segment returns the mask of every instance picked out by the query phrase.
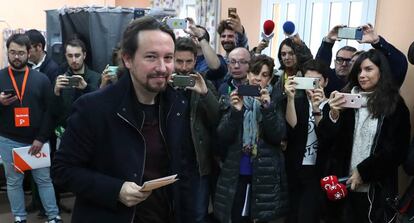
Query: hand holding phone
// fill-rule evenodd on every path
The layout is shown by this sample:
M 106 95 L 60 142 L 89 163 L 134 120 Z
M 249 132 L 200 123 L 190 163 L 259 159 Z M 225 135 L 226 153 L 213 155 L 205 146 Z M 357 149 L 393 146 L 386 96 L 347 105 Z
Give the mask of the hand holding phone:
M 68 86 L 72 88 L 74 88 L 79 87 L 80 83 L 81 83 L 82 79 L 81 77 L 72 76 L 68 76 L 66 77 L 68 80 Z
M 0 97 L 0 103 L 5 106 L 7 106 L 11 104 L 17 100 L 19 100 L 18 99 L 14 90 L 12 89 L 6 89 L 2 91 Z

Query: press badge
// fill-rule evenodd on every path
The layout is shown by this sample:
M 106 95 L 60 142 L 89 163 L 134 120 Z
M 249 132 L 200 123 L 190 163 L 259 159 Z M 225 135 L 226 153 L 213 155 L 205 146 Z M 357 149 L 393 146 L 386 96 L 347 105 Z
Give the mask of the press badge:
M 28 107 L 19 107 L 14 109 L 15 119 L 15 127 L 28 127 L 30 126 L 29 109 Z

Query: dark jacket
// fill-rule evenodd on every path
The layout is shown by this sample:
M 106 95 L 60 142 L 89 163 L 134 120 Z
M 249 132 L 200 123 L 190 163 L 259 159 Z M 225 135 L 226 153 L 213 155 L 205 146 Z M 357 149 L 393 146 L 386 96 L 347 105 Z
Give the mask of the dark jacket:
M 137 101 L 130 74 L 125 74 L 118 82 L 103 89 L 83 96 L 74 103 L 72 114 L 68 120 L 68 126 L 63 136 L 60 148 L 56 153 L 54 163 L 52 167 L 52 176 L 56 184 L 76 193 L 76 199 L 71 222 L 132 222 L 135 213 L 135 207 L 127 207 L 117 200 L 124 181 L 131 181 L 142 185 L 144 171 L 146 151 L 145 140 L 140 130 L 144 120 L 144 112 L 134 105 Z M 170 160 L 170 174 L 179 173 L 180 159 L 181 155 L 178 145 L 183 137 L 182 133 L 184 118 L 182 114 L 187 107 L 181 103 L 183 99 L 171 88 L 167 86 L 167 90 L 159 95 L 159 106 L 160 127 Z M 173 192 L 175 210 L 179 211 L 178 189 L 175 184 L 169 187 Z
M 257 155 L 254 159 L 252 165 L 252 184 L 251 207 L 251 218 L 255 220 L 264 221 L 270 221 L 282 216 L 287 212 L 288 204 L 287 183 L 284 160 L 280 144 L 285 132 L 284 116 L 279 108 L 273 102 L 270 107 L 261 109 L 263 120 L 259 123 L 259 141 L 257 147 Z M 230 106 L 228 102 L 223 107 L 226 111 L 218 127 L 218 139 L 223 148 L 227 149 L 226 154 L 217 185 L 214 203 L 214 214 L 220 222 L 225 223 L 229 222 L 231 218 L 231 212 L 239 178 L 239 173 L 240 159 L 242 155 L 242 139 L 244 111 L 237 111 Z
M 56 78 L 59 74 L 58 72 L 59 68 L 58 64 L 48 55 L 46 55 L 45 59 L 39 68 L 39 71 L 45 74 L 49 79 L 51 83 L 54 83 L 56 79 Z
M 219 115 L 219 105 L 217 97 L 215 88 L 210 81 L 206 80 L 206 83 L 209 89 L 207 95 L 202 96 L 194 92 L 191 93 L 190 104 L 190 123 L 191 135 L 193 142 L 194 147 L 200 176 L 209 175 L 211 171 L 212 157 L 212 146 L 213 140 L 212 136 L 218 124 L 220 118 Z
M 408 63 L 406 58 L 404 54 L 399 50 L 389 43 L 382 37 L 380 35 L 380 39 L 378 43 L 372 45 L 373 48 L 377 49 L 383 53 L 387 58 L 396 84 L 400 87 L 404 82 L 408 67 Z M 336 74 L 335 69 L 329 69 L 328 77 L 329 81 L 327 86 L 325 90 L 326 95 L 329 96 L 331 92 L 336 90 L 340 90 L 346 85 L 346 80 L 339 79 Z M 321 45 L 315 58 L 316 59 L 320 59 L 324 61 L 328 64 L 331 64 L 332 56 L 332 49 L 335 43 L 330 43 L 322 41 Z
M 410 118 L 408 108 L 400 96 L 396 109 L 392 115 L 378 118 L 378 125 L 372 148 L 371 149 L 370 156 L 357 165 L 358 170 L 363 182 L 370 184 L 369 196 L 371 200 L 375 200 L 371 214 L 371 220 L 388 219 L 386 222 L 393 216 L 394 212 L 386 203 L 387 198 L 394 199 L 398 193 L 398 167 L 405 159 L 410 140 Z M 341 112 L 337 122 L 333 123 L 329 117 L 329 106 L 325 106 L 323 117 L 318 127 L 319 131 L 319 141 L 323 141 L 334 144 L 328 150 L 319 150 L 319 154 L 324 153 L 329 154 L 329 159 L 326 165 L 326 175 L 335 175 L 339 177 L 348 177 L 349 175 L 352 152 L 355 121 L 355 109 L 346 109 Z M 383 220 L 377 222 L 385 222 Z
M 30 69 L 28 76 L 27 82 L 22 104 L 21 106 L 19 99 L 8 106 L 0 105 L 0 135 L 18 142 L 30 144 L 36 139 L 44 143 L 48 140 L 53 124 L 52 125 L 50 114 L 50 104 L 52 96 L 51 84 L 45 75 L 35 70 Z M 17 107 L 28 107 L 30 116 L 30 127 L 15 127 L 14 109 Z M 8 66 L 0 71 L 0 92 L 6 89 L 14 89 L 12 82 L 8 73 Z M 14 71 L 14 76 L 20 92 L 22 89 L 22 84 L 24 76 L 24 72 L 18 72 Z
M 85 65 L 85 71 L 83 75 L 82 75 L 87 84 L 86 88 L 82 90 L 76 88 L 62 89 L 59 96 L 54 95 L 52 105 L 53 103 L 52 114 L 57 121 L 57 125 L 66 126 L 66 121 L 72 108 L 73 103 L 77 99 L 84 94 L 89 93 L 98 89 L 100 84 L 101 78 L 100 74 L 90 69 Z M 70 69 L 67 69 L 66 75 L 70 76 L 74 75 Z

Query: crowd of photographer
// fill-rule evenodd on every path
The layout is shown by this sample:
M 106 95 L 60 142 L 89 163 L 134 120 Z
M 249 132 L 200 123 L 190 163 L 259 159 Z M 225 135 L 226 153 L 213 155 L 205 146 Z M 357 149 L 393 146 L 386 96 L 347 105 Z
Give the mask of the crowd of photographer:
M 217 29 L 225 55 L 217 54 L 210 44 L 210 36 L 206 29 L 187 18 L 186 37 L 177 37 L 165 23 L 148 16 L 133 20 L 124 31 L 120 45 L 114 50 L 111 64 L 100 75 L 85 64 L 86 46 L 79 38 L 69 39 L 64 45 L 66 64 L 58 65 L 44 52 L 45 42 L 43 36 L 35 30 L 13 35 L 7 41 L 9 66 L 0 71 L 0 153 L 5 169 L 9 202 L 16 223 L 26 222 L 27 216 L 22 185 L 24 174 L 15 171 L 14 148 L 27 146 L 31 155 L 37 155 L 46 144 L 51 146 L 52 166 L 30 170 L 36 186 L 33 195 L 38 195 L 48 222 L 61 222 L 59 195 L 61 189 L 75 193 L 76 199 L 72 217 L 72 222 L 277 222 L 295 223 L 340 222 L 395 222 L 398 214 L 392 203 L 398 196 L 398 167 L 405 162 L 409 173 L 412 168 L 409 163 L 410 113 L 398 91 L 404 81 L 408 65 L 405 55 L 376 33 L 371 24 L 361 25 L 359 42 L 371 44 L 373 48 L 365 52 L 346 45 L 336 52 L 333 69 L 328 68 L 332 58 L 332 49 L 343 26 L 334 26 L 323 40 L 315 58 L 298 34 L 287 35 L 278 48 L 277 58 L 281 66 L 276 70 L 274 59 L 261 53 L 269 44 L 264 39 L 250 52 L 246 32 L 236 11 L 229 9 L 229 18 L 220 22 Z

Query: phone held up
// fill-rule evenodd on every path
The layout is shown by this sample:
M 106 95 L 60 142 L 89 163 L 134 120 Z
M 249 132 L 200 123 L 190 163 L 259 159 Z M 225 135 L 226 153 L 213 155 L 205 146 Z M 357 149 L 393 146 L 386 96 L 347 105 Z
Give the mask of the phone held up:
M 195 85 L 195 81 L 194 77 L 187 75 L 181 75 L 175 74 L 177 75 L 172 75 L 172 84 L 175 88 L 176 87 L 184 89 L 186 87 L 194 87 Z
M 237 94 L 241 96 L 251 96 L 256 97 L 260 96 L 260 93 L 261 87 L 257 85 L 240 85 L 237 89 Z
M 340 93 L 335 94 L 338 95 L 343 95 L 345 100 L 345 103 L 340 106 L 343 108 L 361 108 L 362 104 L 362 96 L 359 94 Z
M 341 39 L 359 40 L 362 40 L 363 35 L 363 31 L 362 28 L 356 27 L 342 27 L 338 29 L 338 38 Z
M 234 18 L 235 16 L 232 14 L 237 14 L 237 9 L 232 7 L 230 8 L 228 8 L 228 17 Z
M 319 88 L 319 78 L 307 77 L 294 77 L 294 80 L 296 84 L 296 89 L 305 90 L 311 89 L 315 89 Z
M 170 27 L 168 28 L 175 29 L 186 29 L 187 27 L 187 21 L 186 19 L 174 18 L 169 18 L 168 20 L 167 18 L 166 24 Z
M 78 87 L 81 81 L 81 78 L 80 77 L 70 76 L 66 76 L 66 77 L 68 80 L 68 88 L 71 88 Z

